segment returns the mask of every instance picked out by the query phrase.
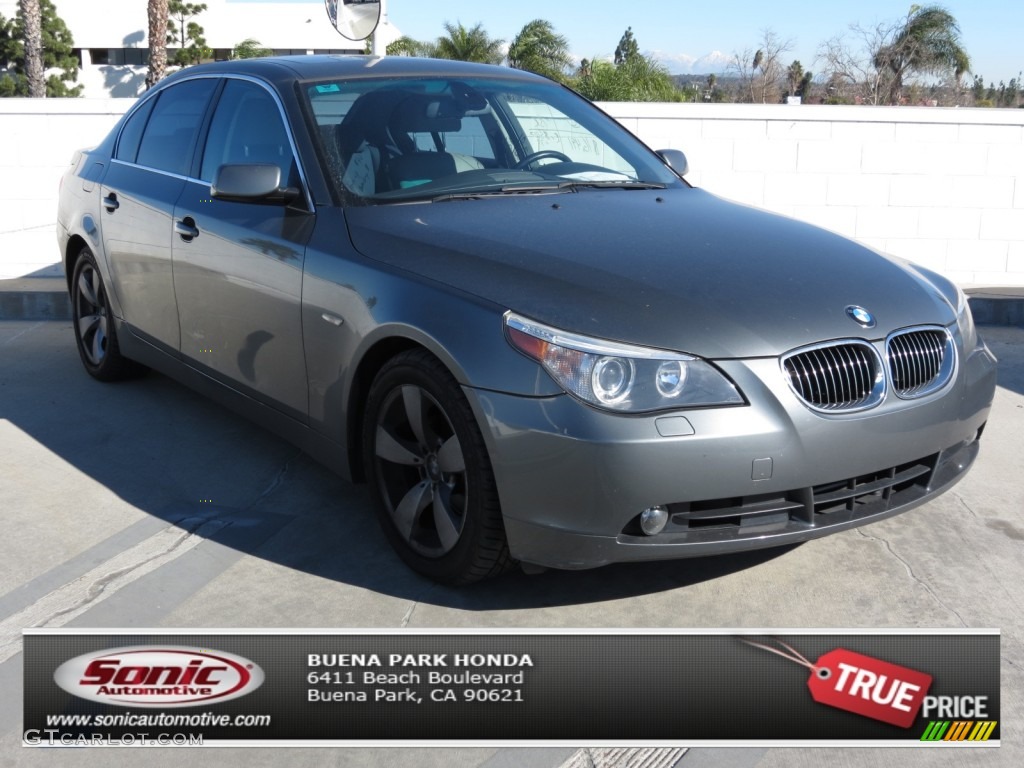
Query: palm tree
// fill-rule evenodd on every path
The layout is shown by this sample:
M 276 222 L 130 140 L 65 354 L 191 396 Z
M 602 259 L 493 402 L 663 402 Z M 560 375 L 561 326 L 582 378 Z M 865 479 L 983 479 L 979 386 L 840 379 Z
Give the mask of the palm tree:
M 468 31 L 461 23 L 453 24 L 447 22 L 443 25 L 448 35 L 438 38 L 434 53 L 439 58 L 493 64 L 498 64 L 505 58 L 502 50 L 503 40 L 490 38 L 480 22 Z
M 551 23 L 545 20 L 537 19 L 526 24 L 512 42 L 508 51 L 508 58 L 510 66 L 539 74 L 561 82 L 566 82 L 566 72 L 573 62 L 568 49 L 567 38 L 556 33 Z
M 44 78 L 42 38 L 42 16 L 39 0 L 20 0 L 19 4 L 24 25 L 24 49 L 26 73 L 28 82 L 29 96 L 33 98 L 42 98 L 46 96 L 46 86 Z
M 617 66 L 610 61 L 598 59 L 589 61 L 583 60 L 577 77 L 571 84 L 580 94 L 593 101 L 658 101 L 663 102 L 680 101 L 683 96 L 662 64 L 649 57 L 639 54 L 629 58 Z
M 922 6 L 913 5 L 903 24 L 896 30 L 891 42 L 879 48 L 874 58 L 874 64 L 880 70 L 888 70 L 891 74 L 889 89 L 889 102 L 897 105 L 902 98 L 903 83 L 906 75 L 913 73 L 938 75 L 952 73 L 959 84 L 963 75 L 970 70 L 970 58 L 962 46 L 958 22 L 948 10 L 938 5 Z
M 167 52 L 166 48 L 168 17 L 168 0 L 148 0 L 149 67 L 146 79 L 146 89 L 152 88 L 165 76 L 167 63 Z
M 789 96 L 793 96 L 798 95 L 801 82 L 804 76 L 804 72 L 803 67 L 799 60 L 794 60 L 786 71 L 787 87 Z

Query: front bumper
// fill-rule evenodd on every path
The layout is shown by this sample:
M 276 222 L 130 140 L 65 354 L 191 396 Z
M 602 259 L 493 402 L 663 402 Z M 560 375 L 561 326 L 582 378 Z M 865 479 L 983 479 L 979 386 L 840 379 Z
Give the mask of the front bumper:
M 490 450 L 512 556 L 524 562 L 565 569 L 584 569 L 614 562 L 681 558 L 777 546 L 816 538 L 903 512 L 936 497 L 961 479 L 976 459 L 981 431 L 987 419 L 995 387 L 995 359 L 981 341 L 961 362 L 955 379 L 940 392 L 913 402 L 889 397 L 871 411 L 845 415 L 814 414 L 796 399 L 778 372 L 778 360 L 764 359 L 719 363 L 751 401 L 749 406 L 630 416 L 611 414 L 585 405 L 569 396 L 530 398 L 466 389 Z M 636 523 L 641 510 L 658 505 L 669 507 L 670 521 L 663 532 L 645 536 Z

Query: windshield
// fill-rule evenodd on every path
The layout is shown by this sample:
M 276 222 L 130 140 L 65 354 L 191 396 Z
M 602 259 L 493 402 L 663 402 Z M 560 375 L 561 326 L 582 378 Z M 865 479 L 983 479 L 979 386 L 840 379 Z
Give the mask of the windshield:
M 583 187 L 659 188 L 682 185 L 679 179 L 632 135 L 581 97 L 553 83 L 481 78 L 461 80 L 404 78 L 375 80 L 329 81 L 308 85 L 305 90 L 328 166 L 327 173 L 344 191 L 369 201 L 390 202 L 425 199 L 441 200 L 492 194 L 522 194 L 567 191 Z

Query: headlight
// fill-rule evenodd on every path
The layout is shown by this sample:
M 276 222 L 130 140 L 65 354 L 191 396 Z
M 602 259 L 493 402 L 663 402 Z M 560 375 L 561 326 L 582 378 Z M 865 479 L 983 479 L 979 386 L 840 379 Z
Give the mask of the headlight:
M 595 339 L 559 330 L 508 312 L 505 316 L 506 334 L 514 347 L 542 365 L 563 389 L 590 404 L 622 412 L 641 412 L 688 407 L 722 405 L 742 405 L 745 401 L 734 385 L 709 363 L 689 355 Z

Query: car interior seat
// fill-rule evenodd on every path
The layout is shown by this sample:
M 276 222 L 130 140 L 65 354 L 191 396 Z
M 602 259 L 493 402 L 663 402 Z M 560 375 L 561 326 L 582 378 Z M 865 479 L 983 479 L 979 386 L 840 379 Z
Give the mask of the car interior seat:
M 442 134 L 461 131 L 464 110 L 457 100 L 450 96 L 415 94 L 395 106 L 388 123 L 389 133 L 403 153 L 392 157 L 384 166 L 385 179 L 392 189 L 405 189 L 464 171 L 484 167 L 470 156 L 452 154 L 444 150 Z M 415 135 L 428 136 L 434 148 L 426 150 L 419 146 L 414 139 Z

